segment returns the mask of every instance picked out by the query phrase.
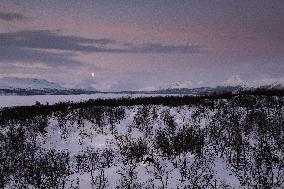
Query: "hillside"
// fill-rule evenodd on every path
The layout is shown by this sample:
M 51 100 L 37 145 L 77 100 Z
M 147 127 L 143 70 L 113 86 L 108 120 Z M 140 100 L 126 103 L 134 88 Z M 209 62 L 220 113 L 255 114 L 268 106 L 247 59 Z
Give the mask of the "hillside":
M 28 78 L 3 77 L 5 78 L 0 78 L 0 95 L 57 95 L 78 94 L 92 94 L 98 91 L 89 89 L 79 88 L 80 87 L 73 89 L 74 88 L 69 88 L 63 87 L 59 84 L 42 79 Z

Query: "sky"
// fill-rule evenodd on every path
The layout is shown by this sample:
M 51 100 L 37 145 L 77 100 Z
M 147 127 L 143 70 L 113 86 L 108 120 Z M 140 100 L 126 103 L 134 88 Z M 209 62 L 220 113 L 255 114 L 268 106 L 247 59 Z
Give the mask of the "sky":
M 186 87 L 216 86 L 229 81 L 272 81 L 283 80 L 284 76 L 284 0 L 133 0 L 0 0 L 0 77 L 12 77 L 39 78 L 66 84 L 68 86 L 92 86 L 99 90 L 106 91 L 137 90 L 146 90 L 161 86 L 166 86 L 177 82 Z

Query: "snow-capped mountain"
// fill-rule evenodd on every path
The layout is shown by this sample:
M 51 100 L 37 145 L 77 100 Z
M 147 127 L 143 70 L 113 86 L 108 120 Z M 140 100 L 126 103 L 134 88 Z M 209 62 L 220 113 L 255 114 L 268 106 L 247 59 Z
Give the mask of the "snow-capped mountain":
M 43 79 L 29 78 L 25 78 L 7 77 L 3 77 L 5 78 L 0 78 L 0 89 L 34 89 L 38 90 L 47 89 L 53 89 L 64 90 L 67 89 L 58 84 L 53 82 L 49 82 L 49 81 Z
M 155 91 L 154 92 L 154 93 L 167 94 L 180 94 L 197 95 L 209 95 L 215 93 L 219 94 L 217 93 L 232 92 L 236 92 L 241 90 L 242 88 L 238 86 L 219 86 L 215 87 L 208 87 L 190 88 L 181 88 L 163 89 Z
M 165 85 L 158 88 L 160 89 L 177 89 L 192 88 L 193 86 L 193 82 L 189 81 L 184 81 L 186 82 L 175 82 L 168 85 Z
M 222 85 L 220 86 L 245 86 L 247 85 L 247 81 L 246 83 L 245 81 L 241 79 L 239 75 L 235 75 L 233 76 L 232 76 L 228 78 L 220 84 Z
M 81 88 L 70 88 L 64 87 L 57 83 L 48 81 L 44 79 L 28 78 L 6 77 L 2 78 L 0 78 L 0 95 L 35 95 L 56 94 L 88 94 L 96 92 L 96 90 L 92 89 L 93 90 Z
M 284 78 L 277 78 L 265 79 L 250 81 L 246 81 L 241 79 L 240 76 L 237 75 L 230 77 L 218 85 L 214 87 L 191 87 L 194 86 L 198 86 L 198 83 L 197 85 L 191 82 L 177 82 L 157 88 L 158 89 L 151 91 L 157 93 L 162 93 L 167 94 L 165 93 L 174 94 L 189 94 L 194 95 L 220 93 L 229 92 L 236 93 L 240 91 L 251 90 L 258 89 L 256 88 L 265 89 L 277 89 L 284 90 Z
M 223 82 L 222 81 L 221 86 L 237 86 L 241 87 L 245 89 L 261 88 L 274 89 L 284 89 L 284 78 L 270 78 L 262 79 L 251 81 L 246 81 L 240 78 L 240 76 L 236 75 L 231 77 L 230 77 Z
M 211 94 L 215 92 L 215 93 L 228 92 L 235 91 L 239 89 L 239 87 L 238 85 L 234 86 L 222 86 L 212 87 L 204 86 L 204 83 L 202 82 L 195 83 L 191 81 L 187 81 L 183 82 L 175 82 L 170 84 L 157 87 L 150 92 L 156 93 L 169 94 L 185 94 L 194 95 Z

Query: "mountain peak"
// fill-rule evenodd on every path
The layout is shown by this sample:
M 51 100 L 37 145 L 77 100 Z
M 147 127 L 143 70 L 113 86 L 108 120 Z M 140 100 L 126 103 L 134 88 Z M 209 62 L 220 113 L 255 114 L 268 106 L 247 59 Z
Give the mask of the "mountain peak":
M 7 77 L 2 77 L 4 78 L 0 78 L 0 95 L 36 95 L 57 94 L 92 94 L 95 92 L 99 92 L 91 88 L 83 88 L 86 86 L 80 86 L 77 88 L 64 87 L 57 83 L 48 81 L 44 79 L 30 78 Z
M 56 89 L 61 90 L 65 89 L 65 88 L 58 84 L 54 82 L 50 82 L 44 79 L 31 78 L 27 78 L 9 77 L 2 77 L 4 78 L 0 78 L 0 88 L 3 89 Z
M 165 85 L 160 86 L 155 89 L 158 90 L 166 90 L 181 89 L 185 89 L 192 88 L 194 84 L 194 83 L 190 81 L 180 82 L 176 81 L 178 82 L 175 82 Z
M 241 79 L 239 75 L 235 75 L 230 77 L 223 82 L 222 82 L 221 86 L 234 86 L 232 87 L 240 86 L 246 88 L 277 88 L 281 87 L 284 88 L 284 78 L 269 78 L 261 79 L 250 81 L 246 81 Z
M 241 79 L 239 75 L 235 75 L 230 77 L 229 78 L 224 81 L 223 81 L 222 85 L 225 86 L 245 86 L 246 84 L 246 82 L 245 81 Z

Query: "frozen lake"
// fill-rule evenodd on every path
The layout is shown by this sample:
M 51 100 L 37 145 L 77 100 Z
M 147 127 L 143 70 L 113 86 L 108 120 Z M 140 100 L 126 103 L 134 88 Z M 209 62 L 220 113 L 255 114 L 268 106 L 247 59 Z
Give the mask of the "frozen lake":
M 0 96 L 0 107 L 22 106 L 27 106 L 34 105 L 37 101 L 43 104 L 46 104 L 47 102 L 51 105 L 60 102 L 65 102 L 69 101 L 78 102 L 87 100 L 92 99 L 108 99 L 115 98 L 130 97 L 134 98 L 137 97 L 141 97 L 162 96 L 169 96 L 169 94 L 127 94 L 107 93 L 96 93 L 98 94 L 94 94 L 86 95 L 88 94 L 78 95 L 46 95 L 26 96 Z M 174 95 L 177 96 L 183 96 L 181 95 Z

